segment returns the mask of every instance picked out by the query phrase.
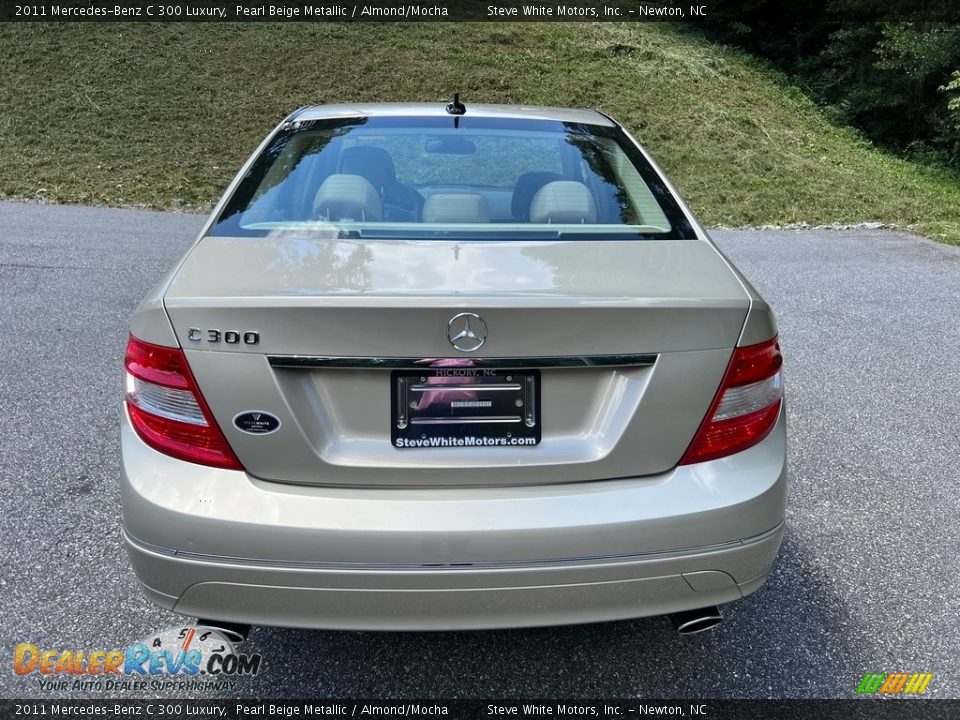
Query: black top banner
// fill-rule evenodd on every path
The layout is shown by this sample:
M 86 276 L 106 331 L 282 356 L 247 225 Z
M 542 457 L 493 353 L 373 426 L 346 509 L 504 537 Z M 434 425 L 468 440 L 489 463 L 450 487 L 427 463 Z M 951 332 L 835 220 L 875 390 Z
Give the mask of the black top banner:
M 769 0 L 573 0 L 546 2 L 539 0 L 450 0 L 355 2 L 332 0 L 281 0 L 273 2 L 242 0 L 230 3 L 200 0 L 165 0 L 128 2 L 117 0 L 66 0 L 59 2 L 15 2 L 0 0 L 0 21 L 15 22 L 393 22 L 454 21 L 572 22 L 595 21 L 642 21 L 701 22 L 710 19 L 747 18 L 756 13 L 770 12 Z M 805 15 L 811 21 L 861 22 L 872 21 L 953 22 L 960 20 L 960 2 L 952 0 L 788 0 L 791 15 Z

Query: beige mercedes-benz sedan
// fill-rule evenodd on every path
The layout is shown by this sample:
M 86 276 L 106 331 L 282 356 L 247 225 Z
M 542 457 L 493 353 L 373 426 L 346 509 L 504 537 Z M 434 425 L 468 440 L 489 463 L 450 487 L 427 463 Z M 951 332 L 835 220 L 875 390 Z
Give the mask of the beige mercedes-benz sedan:
M 669 614 L 680 632 L 701 631 L 721 622 L 717 605 L 742 598 L 764 584 L 782 539 L 786 499 L 785 416 L 778 332 L 769 306 L 715 246 L 652 159 L 616 121 L 597 111 L 466 104 L 318 105 L 297 110 L 276 127 L 237 175 L 192 247 L 141 303 L 133 318 L 125 361 L 125 395 L 121 419 L 123 528 L 132 563 L 147 596 L 165 608 L 220 626 L 253 624 L 352 629 L 428 630 L 550 625 Z

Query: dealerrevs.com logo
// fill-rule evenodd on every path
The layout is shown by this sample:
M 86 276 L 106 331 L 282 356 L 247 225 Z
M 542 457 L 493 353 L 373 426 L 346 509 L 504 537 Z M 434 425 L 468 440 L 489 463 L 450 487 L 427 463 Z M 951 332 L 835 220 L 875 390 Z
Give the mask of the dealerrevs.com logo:
M 262 657 L 258 654 L 238 654 L 229 638 L 221 631 L 200 626 L 174 627 L 155 633 L 123 649 L 83 648 L 41 648 L 33 643 L 22 643 L 15 646 L 13 670 L 16 675 L 36 678 L 41 690 L 127 690 L 134 691 L 222 689 L 232 690 L 237 677 L 258 675 L 262 669 Z
M 857 694 L 906 695 L 920 695 L 924 693 L 933 678 L 932 673 L 901 673 L 869 673 L 865 674 L 856 690 Z

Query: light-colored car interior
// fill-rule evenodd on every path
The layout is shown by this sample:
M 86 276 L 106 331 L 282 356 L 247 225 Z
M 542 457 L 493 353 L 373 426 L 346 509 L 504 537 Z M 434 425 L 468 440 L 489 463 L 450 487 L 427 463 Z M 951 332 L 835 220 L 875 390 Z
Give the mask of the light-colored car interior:
M 419 213 L 412 213 L 412 218 L 425 223 L 485 223 L 515 220 L 537 224 L 576 223 L 596 223 L 598 215 L 595 200 L 588 187 L 582 182 L 560 179 L 556 173 L 537 172 L 525 174 L 518 179 L 510 197 L 512 217 L 495 217 L 486 195 L 473 192 L 435 192 L 427 196 Z M 326 220 L 379 221 L 384 220 L 385 186 L 381 185 L 379 190 L 368 177 L 360 174 L 337 173 L 325 178 L 317 192 L 314 201 L 314 213 L 317 218 Z

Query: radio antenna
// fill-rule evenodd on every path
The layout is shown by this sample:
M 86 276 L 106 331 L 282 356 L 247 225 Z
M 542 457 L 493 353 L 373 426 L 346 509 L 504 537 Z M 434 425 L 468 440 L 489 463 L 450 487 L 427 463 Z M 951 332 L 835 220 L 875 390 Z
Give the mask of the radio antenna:
M 445 109 L 448 114 L 455 115 L 462 115 L 466 113 L 466 108 L 464 104 L 460 102 L 459 93 L 455 93 L 454 98 L 452 103 L 447 104 Z

